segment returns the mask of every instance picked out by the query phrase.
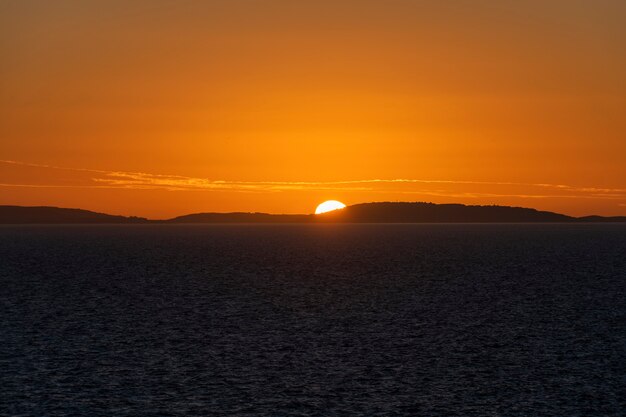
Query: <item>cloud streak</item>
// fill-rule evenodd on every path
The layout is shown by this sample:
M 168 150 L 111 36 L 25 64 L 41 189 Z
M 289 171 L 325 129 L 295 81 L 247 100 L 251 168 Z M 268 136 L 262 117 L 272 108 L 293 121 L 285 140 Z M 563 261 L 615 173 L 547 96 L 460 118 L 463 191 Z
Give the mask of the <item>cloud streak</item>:
M 4 164 L 26 167 L 77 172 L 88 174 L 80 183 L 68 184 L 0 183 L 0 187 L 65 188 L 92 188 L 142 190 L 191 191 L 209 191 L 267 193 L 294 191 L 330 191 L 416 194 L 451 197 L 474 198 L 497 197 L 536 198 L 569 198 L 619 200 L 626 199 L 626 189 L 599 187 L 579 187 L 563 184 L 502 182 L 496 181 L 476 181 L 437 179 L 409 179 L 405 178 L 383 179 L 366 179 L 331 181 L 252 181 L 218 180 L 195 177 L 127 171 L 103 170 L 80 168 L 72 168 L 10 160 L 0 160 Z M 435 185 L 437 184 L 458 187 L 474 186 L 479 187 L 520 187 L 532 189 L 536 192 L 512 193 L 500 193 L 492 192 L 416 189 L 413 185 Z

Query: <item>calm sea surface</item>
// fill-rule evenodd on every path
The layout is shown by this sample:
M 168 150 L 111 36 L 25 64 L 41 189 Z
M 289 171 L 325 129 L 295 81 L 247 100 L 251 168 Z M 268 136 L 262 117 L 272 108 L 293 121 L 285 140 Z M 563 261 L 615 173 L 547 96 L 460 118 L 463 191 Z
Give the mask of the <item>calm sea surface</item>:
M 624 415 L 626 408 L 626 225 L 262 225 L 4 226 L 0 227 L 0 416 L 162 416 L 179 415 L 290 416 L 477 415 L 559 416 Z

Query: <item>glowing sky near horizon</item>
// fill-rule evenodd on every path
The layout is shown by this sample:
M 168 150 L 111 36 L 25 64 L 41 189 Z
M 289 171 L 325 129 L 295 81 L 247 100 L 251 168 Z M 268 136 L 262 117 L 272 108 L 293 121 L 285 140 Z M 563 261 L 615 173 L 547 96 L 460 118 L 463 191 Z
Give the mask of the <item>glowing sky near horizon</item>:
M 322 200 L 339 200 L 347 204 L 370 201 L 422 201 L 517 205 L 574 214 L 626 215 L 626 2 L 618 0 L 489 1 L 327 0 L 305 1 L 245 0 L 198 1 L 186 0 L 57 0 L 0 0 L 0 204 L 51 205 L 158 218 L 203 211 L 261 211 L 277 213 L 311 213 Z

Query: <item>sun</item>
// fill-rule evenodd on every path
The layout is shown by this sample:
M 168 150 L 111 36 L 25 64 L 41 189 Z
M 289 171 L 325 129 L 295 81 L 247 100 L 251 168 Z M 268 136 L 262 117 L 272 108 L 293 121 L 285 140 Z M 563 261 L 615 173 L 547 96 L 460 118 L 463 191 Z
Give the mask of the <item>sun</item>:
M 319 214 L 345 208 L 347 206 L 346 205 L 338 201 L 334 200 L 328 200 L 318 205 L 315 211 L 315 214 Z

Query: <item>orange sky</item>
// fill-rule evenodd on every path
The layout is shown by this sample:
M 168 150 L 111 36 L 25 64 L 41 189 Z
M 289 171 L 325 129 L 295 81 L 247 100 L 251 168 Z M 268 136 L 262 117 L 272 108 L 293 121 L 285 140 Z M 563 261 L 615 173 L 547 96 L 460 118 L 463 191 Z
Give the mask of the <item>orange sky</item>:
M 420 201 L 518 205 L 573 214 L 626 215 L 626 4 L 623 0 L 479 1 L 340 0 L 322 1 L 223 0 L 219 1 L 169 0 L 6 0 L 0 2 L 0 204 L 51 205 L 157 218 L 202 211 L 261 211 L 279 213 L 309 213 L 323 200 L 336 199 L 348 204 L 371 201 Z

